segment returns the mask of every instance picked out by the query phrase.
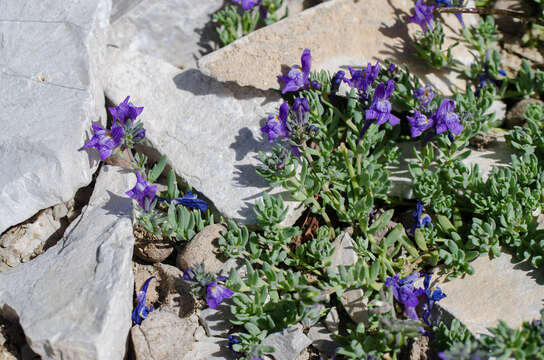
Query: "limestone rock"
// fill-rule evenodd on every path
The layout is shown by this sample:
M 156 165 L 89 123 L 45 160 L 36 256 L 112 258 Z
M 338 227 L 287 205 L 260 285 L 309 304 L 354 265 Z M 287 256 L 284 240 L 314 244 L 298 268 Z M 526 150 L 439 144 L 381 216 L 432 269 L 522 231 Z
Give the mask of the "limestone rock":
M 188 319 L 183 319 L 172 313 L 158 310 L 153 312 L 138 326 L 134 326 L 131 331 L 131 336 L 134 348 L 135 360 L 162 359 L 177 359 L 181 355 L 191 350 L 194 341 L 193 334 L 198 325 L 193 323 Z
M 230 311 L 230 307 L 233 303 L 229 298 L 220 304 L 216 309 L 209 308 L 209 307 L 201 311 L 199 315 L 200 322 L 206 331 L 207 336 L 220 337 L 226 337 L 228 333 L 232 326 L 230 320 L 234 318 Z
M 338 346 L 331 337 L 331 333 L 324 324 L 319 323 L 314 326 L 308 331 L 308 336 L 311 340 L 313 346 L 326 355 L 330 356 L 334 354 Z
M 235 359 L 231 351 L 227 348 L 228 342 L 226 339 L 222 338 L 212 337 L 206 337 L 200 341 L 194 342 L 191 347 L 191 350 L 181 355 L 183 355 L 180 360 L 235 360 Z
M 196 302 L 191 292 L 191 285 L 183 279 L 183 272 L 178 269 L 177 267 L 170 265 L 160 263 L 155 265 L 155 269 L 157 269 L 159 273 L 160 283 L 160 297 L 162 301 L 162 304 L 160 308 L 161 311 L 169 311 L 181 317 L 185 317 L 193 313 L 195 308 Z
M 154 304 L 154 307 L 158 303 L 159 299 L 160 283 L 158 276 L 158 270 L 151 265 L 145 265 L 133 262 L 134 285 L 134 289 L 135 293 L 141 290 L 143 285 L 152 275 L 156 278 L 150 281 L 146 295 L 146 300 L 147 306 Z
M 217 46 L 219 39 L 212 21 L 212 14 L 221 8 L 224 2 L 220 0 L 195 1 L 189 0 L 137 1 L 131 0 L 118 5 L 119 9 L 112 17 L 113 23 L 111 27 L 109 42 L 119 47 L 137 51 L 159 58 L 176 66 L 182 66 L 186 68 L 196 68 L 196 59 L 214 50 Z
M 523 29 L 523 23 L 522 19 L 516 18 L 509 16 L 495 16 L 495 22 L 501 31 L 510 34 L 519 36 Z M 530 8 L 522 2 L 517 0 L 495 0 L 493 7 L 496 9 L 500 9 L 516 11 L 524 13 L 530 13 Z
M 520 101 L 511 108 L 508 112 L 506 116 L 505 127 L 511 129 L 517 126 L 522 126 L 525 122 L 525 118 L 524 114 L 528 105 L 531 104 L 536 103 L 544 106 L 544 102 L 538 99 L 528 98 L 530 99 L 524 99 Z
M 79 217 L 71 223 L 64 236 L 57 244 L 32 261 L 0 274 L 0 316 L 7 316 L 8 310 L 12 318 L 17 318 L 33 351 L 46 359 L 120 359 L 124 357 L 126 340 L 131 324 L 133 280 L 131 262 L 134 240 L 132 232 L 132 202 L 124 193 L 136 183 L 135 175 L 104 165 L 97 179 L 95 189 L 88 205 Z
M 183 270 L 193 267 L 204 262 L 206 271 L 215 272 L 220 270 L 224 262 L 219 259 L 218 255 L 220 255 L 218 248 L 217 240 L 227 229 L 223 224 L 212 224 L 203 228 L 191 241 L 178 256 L 176 260 L 178 267 Z
M 462 162 L 469 167 L 473 164 L 478 164 L 480 173 L 486 180 L 494 166 L 506 166 L 510 164 L 511 160 L 511 150 L 502 136 L 498 136 L 496 141 L 488 145 L 485 149 L 479 150 L 472 149 L 471 155 Z M 408 168 L 408 164 L 412 161 L 416 160 L 413 154 L 413 146 L 419 146 L 419 142 L 406 142 L 398 144 L 401 152 L 398 165 L 390 166 L 389 169 L 392 174 L 390 177 L 392 184 L 389 194 L 390 196 L 411 199 L 414 197 L 412 185 L 412 180 Z
M 91 177 L 98 164 L 98 154 L 93 151 L 79 151 L 91 134 L 91 123 L 106 122 L 103 91 L 100 81 L 105 47 L 105 31 L 109 23 L 111 0 L 92 0 L 67 3 L 63 0 L 39 1 L 21 0 L 17 1 L 1 1 L 0 6 L 0 81 L 3 85 L 0 89 L 0 120 L 4 129 L 0 135 L 0 163 L 2 167 L 0 174 L 0 234 L 11 226 L 21 223 L 41 210 L 73 198 L 76 190 L 91 182 Z
M 406 63 L 413 74 L 420 76 L 424 82 L 433 84 L 442 92 L 451 93 L 451 88 L 460 88 L 464 90 L 464 82 L 453 72 L 438 72 L 415 57 L 411 37 L 419 27 L 415 24 L 405 22 L 406 18 L 413 13 L 414 0 L 400 0 L 392 2 L 386 2 L 379 0 L 332 0 L 256 31 L 235 42 L 200 59 L 198 63 L 200 69 L 206 74 L 221 81 L 232 81 L 242 86 L 251 86 L 261 89 L 278 88 L 277 75 L 287 67 L 300 63 L 300 57 L 304 48 L 309 48 L 312 52 L 312 70 L 324 69 L 335 72 L 341 67 L 346 70 L 347 65 L 362 66 L 371 61 L 388 58 L 394 63 L 399 64 Z M 447 37 L 445 45 L 454 43 L 448 27 L 459 29 L 461 25 L 453 14 L 445 17 Z M 467 65 L 473 60 L 465 48 L 458 46 L 452 50 L 455 59 Z M 466 25 L 475 23 L 477 16 L 463 14 Z
M 263 340 L 262 344 L 272 346 L 276 349 L 272 355 L 275 360 L 291 360 L 297 356 L 312 343 L 312 340 L 307 337 L 302 331 L 302 325 L 296 324 L 282 331 L 273 333 L 269 335 Z
M 500 257 L 490 260 L 485 256 L 477 259 L 471 263 L 475 270 L 475 274 L 461 279 L 454 279 L 439 286 L 448 296 L 435 305 L 440 313 L 448 314 L 456 318 L 465 325 L 474 334 L 490 333 L 485 328 L 498 326 L 498 320 L 504 320 L 510 326 L 516 328 L 521 326 L 522 322 L 540 318 L 540 312 L 544 295 L 544 269 L 535 270 L 529 265 L 517 262 L 508 253 L 503 253 Z
M 328 330 L 332 333 L 336 333 L 338 332 L 340 320 L 338 312 L 336 308 L 337 307 L 333 307 L 329 312 L 326 317 L 324 323 Z
M 368 300 L 364 296 L 364 291 L 361 289 L 351 289 L 343 293 L 340 299 L 346 311 L 355 322 L 364 322 L 368 320 L 368 314 L 366 310 L 366 304 Z M 346 231 L 337 237 L 333 243 L 335 249 L 331 258 L 331 266 L 337 266 L 341 265 L 346 266 L 353 265 L 358 261 L 358 257 L 354 249 L 354 244 L 350 235 Z
M 134 52 L 123 52 L 110 47 L 108 57 L 110 66 L 106 70 L 106 96 L 115 103 L 122 101 L 129 93 L 134 103 L 146 107 L 140 116 L 146 129 L 146 136 L 158 152 L 167 155 L 171 165 L 179 176 L 207 199 L 214 210 L 225 216 L 249 225 L 257 223 L 253 211 L 253 203 L 266 191 L 270 191 L 269 184 L 254 171 L 259 163 L 255 157 L 258 151 L 268 151 L 272 149 L 259 130 L 268 113 L 275 112 L 280 103 L 280 96 L 275 92 L 265 92 L 218 82 L 194 69 L 183 71 L 156 59 Z M 290 209 L 285 225 L 293 224 L 303 209 L 298 202 L 285 200 Z

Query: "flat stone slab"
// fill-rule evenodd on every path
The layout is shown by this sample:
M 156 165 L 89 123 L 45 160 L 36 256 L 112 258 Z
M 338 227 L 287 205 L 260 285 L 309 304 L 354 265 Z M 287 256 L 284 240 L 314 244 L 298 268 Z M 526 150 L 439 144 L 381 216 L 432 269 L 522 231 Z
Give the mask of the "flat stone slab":
M 289 360 L 293 359 L 297 356 L 311 344 L 312 340 L 305 335 L 302 331 L 303 328 L 301 324 L 295 324 L 279 332 L 275 332 L 267 336 L 262 343 L 264 345 L 273 346 L 276 350 L 272 353 L 272 357 L 276 360 Z
M 158 1 L 142 0 L 118 1 L 117 10 L 112 17 L 112 24 L 110 32 L 109 43 L 159 58 L 176 66 L 182 66 L 186 68 L 196 68 L 196 60 L 205 54 L 214 50 L 219 39 L 212 21 L 211 15 L 221 8 L 224 2 L 223 0 L 208 0 L 204 1 L 184 0 L 168 0 Z
M 544 269 L 534 270 L 529 265 L 520 263 L 514 260 L 511 255 L 504 253 L 499 257 L 491 260 L 486 256 L 480 257 L 471 263 L 475 270 L 475 274 L 471 276 L 466 276 L 462 279 L 454 279 L 439 286 L 448 296 L 436 304 L 438 310 L 456 318 L 464 324 L 473 334 L 489 334 L 486 328 L 498 326 L 498 320 L 504 320 L 510 326 L 514 328 L 520 327 L 523 321 L 529 321 L 539 318 L 544 298 Z
M 155 149 L 162 154 L 166 154 L 171 165 L 179 176 L 211 202 L 217 211 L 224 216 L 249 225 L 256 223 L 253 207 L 254 202 L 271 189 L 266 181 L 255 172 L 259 162 L 256 157 L 258 151 L 269 151 L 271 147 L 259 129 L 268 114 L 276 111 L 280 103 L 280 94 L 239 87 L 235 84 L 224 84 L 204 75 L 197 69 L 181 70 L 169 64 L 136 52 L 124 52 L 110 47 L 108 54 L 109 67 L 106 71 L 106 96 L 115 103 L 119 103 L 129 94 L 134 104 L 145 107 L 139 118 L 143 121 L 147 137 Z M 293 224 L 302 210 L 297 202 L 287 201 L 290 211 L 285 225 Z
M 131 315 L 133 304 L 133 278 L 131 261 L 134 243 L 132 224 L 132 201 L 123 193 L 134 186 L 136 179 L 134 175 L 115 167 L 103 166 L 96 182 L 95 189 L 89 203 L 80 216 L 73 221 L 60 241 L 37 258 L 14 269 L 0 273 L 0 315 L 19 321 L 32 350 L 46 359 L 76 360 L 81 359 L 124 359 L 126 339 L 131 326 Z
M 105 44 L 105 34 L 111 10 L 111 0 L 91 0 L 67 3 L 63 0 L 39 1 L 21 0 L 0 2 L 0 109 L 0 122 L 4 126 L 0 136 L 0 163 L 2 167 L 0 174 L 0 232 L 31 217 L 40 210 L 70 200 L 78 189 L 90 183 L 92 173 L 96 170 L 98 153 L 79 150 L 91 135 L 91 122 L 105 122 L 104 97 L 99 75 Z
M 412 178 L 411 177 L 408 168 L 409 163 L 416 160 L 413 151 L 414 146 L 420 149 L 420 141 L 408 142 L 398 143 L 401 152 L 399 158 L 399 164 L 388 167 L 391 172 L 389 179 L 393 182 L 388 196 L 398 197 L 408 199 L 414 199 Z M 467 166 L 477 164 L 484 179 L 487 179 L 494 166 L 502 167 L 507 166 L 511 163 L 512 151 L 503 137 L 499 137 L 496 141 L 484 149 L 480 150 L 472 149 L 471 155 L 462 161 Z
M 416 57 L 411 38 L 419 27 L 415 24 L 406 22 L 406 18 L 412 15 L 414 0 L 397 0 L 393 2 L 385 2 L 381 0 L 332 0 L 309 9 L 279 22 L 258 30 L 231 44 L 200 59 L 198 64 L 204 73 L 222 81 L 233 81 L 243 86 L 251 86 L 261 89 L 279 88 L 277 78 L 283 68 L 298 64 L 304 47 L 312 50 L 312 70 L 321 70 L 337 71 L 341 66 L 345 71 L 348 65 L 360 67 L 371 61 L 389 59 L 396 64 L 406 63 L 412 73 L 418 75 L 423 81 L 434 85 L 441 91 L 447 94 L 451 93 L 451 89 L 460 88 L 464 89 L 464 82 L 453 72 L 436 72 Z M 452 52 L 455 59 L 467 65 L 471 62 L 472 58 L 466 49 L 457 46 Z M 447 25 L 459 30 L 461 25 L 453 14 L 445 17 Z M 476 22 L 477 17 L 463 14 L 466 25 Z M 447 37 L 446 44 L 452 44 L 453 40 Z

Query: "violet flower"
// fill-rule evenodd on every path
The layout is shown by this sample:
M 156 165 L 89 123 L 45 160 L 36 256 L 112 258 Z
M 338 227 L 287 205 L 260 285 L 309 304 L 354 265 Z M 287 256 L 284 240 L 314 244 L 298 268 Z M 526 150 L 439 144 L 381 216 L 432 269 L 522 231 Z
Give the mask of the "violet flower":
M 298 124 L 302 125 L 307 123 L 308 121 L 310 109 L 308 101 L 305 97 L 301 97 L 299 98 L 295 98 L 292 108 L 292 110 L 295 114 L 296 120 Z
M 231 0 L 235 3 L 240 4 L 243 10 L 246 11 L 250 10 L 257 5 L 260 4 L 261 0 Z
M 153 306 L 147 307 L 145 306 L 146 302 L 146 295 L 150 281 L 156 276 L 152 276 L 147 279 L 141 288 L 137 293 L 137 299 L 138 301 L 136 306 L 133 311 L 132 316 L 132 320 L 135 324 L 140 325 L 143 320 L 154 310 Z
M 391 63 L 388 68 L 388 70 L 390 73 L 394 73 L 396 69 L 396 65 L 392 63 Z
M 189 269 L 184 270 L 183 277 L 184 280 L 194 282 L 196 281 L 196 275 L 192 269 L 191 268 L 187 268 Z
M 216 282 L 212 282 L 207 285 L 207 292 L 206 301 L 209 307 L 213 309 L 217 308 L 221 302 L 225 299 L 231 298 L 235 294 L 232 290 L 225 287 L 221 285 Z
M 427 84 L 425 87 L 414 90 L 413 94 L 414 98 L 418 99 L 420 103 L 422 109 L 425 110 L 427 109 L 435 95 L 430 85 Z
M 395 84 L 393 80 L 388 80 L 387 83 L 380 83 L 376 88 L 370 107 L 366 110 L 365 115 L 366 120 L 377 119 L 377 124 L 381 125 L 387 122 L 394 126 L 400 123 L 400 119 L 390 113 L 392 108 L 390 101 L 388 100 L 392 95 L 395 88 Z
M 287 121 L 289 113 L 289 105 L 286 101 L 279 107 L 279 115 L 269 115 L 267 122 L 264 127 L 261 128 L 261 131 L 266 134 L 267 134 L 269 143 L 273 143 L 277 138 L 287 138 L 289 134 L 287 127 Z
M 413 213 L 413 216 L 415 220 L 415 222 L 409 232 L 413 235 L 415 231 L 415 229 L 425 227 L 431 225 L 431 218 L 428 214 L 424 213 L 423 214 L 424 208 L 424 204 L 418 199 L 416 199 L 416 209 Z
M 126 192 L 127 195 L 138 202 L 139 206 L 144 209 L 145 212 L 149 211 L 152 203 L 155 198 L 157 187 L 156 185 L 151 185 L 142 177 L 138 171 L 136 173 L 137 178 L 137 182 L 133 189 Z
M 454 135 L 458 135 L 463 131 L 464 127 L 460 122 L 459 116 L 453 112 L 455 107 L 455 102 L 450 99 L 443 99 L 438 108 L 432 117 L 435 122 L 436 129 L 436 133 L 440 134 L 447 131 L 451 131 Z
M 379 75 L 380 67 L 379 60 L 374 66 L 369 62 L 364 70 L 354 70 L 352 67 L 348 66 L 348 69 L 350 73 L 351 79 L 343 79 L 350 87 L 358 89 L 366 96 L 367 91 L 372 85 Z
M 310 84 L 313 89 L 318 90 L 318 91 L 322 89 L 322 84 L 318 81 L 314 81 L 316 80 L 312 81 L 311 80 Z
M 419 320 L 415 309 L 419 302 L 418 296 L 425 294 L 425 292 L 423 288 L 414 289 L 413 283 L 419 278 L 419 273 L 415 273 L 405 278 L 399 280 L 399 273 L 392 277 L 386 279 L 385 285 L 392 288 L 394 298 L 403 305 L 403 313 L 409 318 L 413 320 Z
M 418 24 L 422 28 L 423 32 L 428 32 L 426 31 L 432 29 L 433 17 L 433 11 L 435 6 L 427 6 L 423 0 L 417 0 L 414 10 L 414 15 L 407 19 L 408 22 L 412 22 Z
M 426 304 L 424 306 L 424 312 L 423 319 L 426 324 L 431 327 L 432 326 L 429 319 L 432 309 L 435 303 L 446 297 L 446 294 L 442 292 L 442 290 L 437 286 L 435 290 L 432 293 L 430 287 L 431 274 L 424 274 L 424 287 L 425 293 L 427 300 Z
M 127 120 L 134 120 L 140 115 L 144 108 L 145 107 L 137 107 L 132 104 L 129 100 L 130 96 L 127 96 L 125 100 L 116 107 L 109 107 L 108 109 L 113 119 L 114 123 L 119 122 L 123 126 L 125 126 Z M 144 134 L 143 138 L 145 136 L 145 132 Z
M 502 80 L 496 79 L 489 73 L 489 52 L 490 51 L 486 50 L 486 54 L 484 67 L 484 71 L 483 73 L 479 75 L 479 83 L 477 87 L 475 92 L 475 96 L 479 97 L 480 92 L 482 88 L 486 85 L 491 82 L 493 84 L 500 87 L 502 83 Z M 506 72 L 505 71 L 501 69 L 502 70 L 498 70 L 499 75 L 506 76 Z
M 100 155 L 101 160 L 103 161 L 111 155 L 114 149 L 118 147 L 121 143 L 124 133 L 122 126 L 113 126 L 111 130 L 107 130 L 96 124 L 93 124 L 92 126 L 94 133 L 92 137 L 84 146 L 84 148 L 95 147 L 98 151 Z
M 304 49 L 301 58 L 301 66 L 296 65 L 292 66 L 287 75 L 288 76 L 280 75 L 277 78 L 285 84 L 282 90 L 282 94 L 285 94 L 287 92 L 292 92 L 297 91 L 304 88 L 308 88 L 309 84 L 310 73 L 311 65 L 311 54 L 309 49 Z
M 431 117 L 431 119 L 424 114 L 419 112 L 418 110 L 414 110 L 414 115 L 411 117 L 407 115 L 407 119 L 411 126 L 411 137 L 414 138 L 419 136 L 425 131 L 433 127 L 434 125 L 434 121 Z
M 331 81 L 331 93 L 334 94 L 338 91 L 342 81 L 345 81 L 345 72 L 341 70 L 338 70 L 340 71 L 336 72 Z
M 443 4 L 447 7 L 454 7 L 454 6 L 451 0 L 436 0 L 436 4 L 439 6 Z M 462 16 L 463 15 L 459 13 L 455 13 L 455 17 L 456 16 L 463 27 L 465 26 Z
M 208 206 L 206 202 L 200 199 L 197 199 L 197 195 L 192 193 L 191 191 L 188 191 L 183 197 L 174 199 L 174 200 L 176 204 L 180 204 L 190 208 L 198 208 L 201 212 L 206 212 Z
M 241 354 L 233 349 L 233 345 L 241 343 L 241 340 L 232 335 L 229 335 L 228 338 L 228 342 L 227 346 L 228 348 L 233 354 L 237 359 Z

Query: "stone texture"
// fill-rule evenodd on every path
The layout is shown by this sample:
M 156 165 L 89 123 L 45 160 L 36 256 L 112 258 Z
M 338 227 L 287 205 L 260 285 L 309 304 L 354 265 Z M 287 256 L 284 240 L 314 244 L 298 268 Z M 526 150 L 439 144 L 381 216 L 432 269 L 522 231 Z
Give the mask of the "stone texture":
M 193 334 L 198 325 L 193 322 L 189 319 L 183 319 L 172 313 L 158 310 L 153 312 L 138 326 L 134 326 L 131 331 L 131 337 L 134 348 L 135 360 L 162 359 L 178 359 L 180 355 L 190 351 L 193 343 Z
M 312 343 L 312 340 L 307 337 L 302 331 L 302 325 L 296 324 L 282 331 L 273 333 L 269 335 L 263 340 L 262 344 L 272 346 L 276 349 L 272 355 L 275 360 L 291 360 L 297 356 Z
M 366 310 L 366 302 L 368 301 L 364 296 L 364 291 L 361 289 L 351 289 L 343 293 L 340 299 L 346 311 L 356 323 L 368 321 L 368 314 Z M 354 264 L 358 261 L 358 257 L 354 249 L 354 244 L 352 238 L 347 232 L 344 232 L 338 236 L 333 243 L 335 249 L 331 258 L 331 266 L 337 266 L 341 265 L 345 266 L 349 266 Z
M 132 251 L 134 242 L 132 231 L 132 201 L 123 193 L 135 185 L 136 180 L 133 174 L 123 172 L 114 167 L 103 166 L 97 179 L 95 189 L 88 205 L 66 231 L 64 237 L 54 246 L 32 261 L 0 274 L 0 315 L 18 318 L 29 344 L 34 352 L 47 359 L 122 359 L 125 353 L 126 336 L 131 326 L 133 279 L 131 268 Z
M 484 149 L 480 150 L 472 149 L 471 155 L 462 162 L 468 166 L 474 164 L 478 164 L 480 172 L 485 180 L 494 166 L 506 166 L 510 164 L 511 160 L 511 150 L 502 136 L 498 136 L 495 142 L 491 143 Z M 412 161 L 416 160 L 413 154 L 413 146 L 419 146 L 417 142 L 406 142 L 402 143 L 398 143 L 401 153 L 398 165 L 390 166 L 392 186 L 389 192 L 389 196 L 411 199 L 414 197 L 412 185 L 412 179 L 409 173 L 408 164 Z
M 160 298 L 162 303 L 160 307 L 160 311 L 169 311 L 181 317 L 185 317 L 194 313 L 196 302 L 191 292 L 191 285 L 183 279 L 183 272 L 174 266 L 160 263 L 161 264 L 155 264 L 155 269 L 158 270 L 160 282 Z
M 209 308 L 209 307 L 205 309 L 200 312 L 199 317 L 200 322 L 206 331 L 207 336 L 220 337 L 226 337 L 228 333 L 232 326 L 230 320 L 234 319 L 234 316 L 231 314 L 230 307 L 233 303 L 229 298 L 220 304 L 216 309 Z
M 243 86 L 251 86 L 261 89 L 278 88 L 277 75 L 287 67 L 300 63 L 300 58 L 303 48 L 309 48 L 312 52 L 312 68 L 316 70 L 323 69 L 335 71 L 348 65 L 359 66 L 364 65 L 368 62 L 388 58 L 398 64 L 406 63 L 413 74 L 420 76 L 424 82 L 431 83 L 446 93 L 451 93 L 450 87 L 464 89 L 464 81 L 457 78 L 453 72 L 436 72 L 416 57 L 411 38 L 419 27 L 413 23 L 407 24 L 406 18 L 411 15 L 415 2 L 411 0 L 399 0 L 392 2 L 384 2 L 380 0 L 333 0 L 316 6 L 301 13 L 256 31 L 233 43 L 200 59 L 198 64 L 204 73 L 222 81 L 233 81 Z M 453 49 L 453 58 L 467 65 L 473 60 L 467 50 L 461 47 Z M 445 16 L 446 24 L 456 29 L 460 28 L 459 21 L 453 15 Z M 463 14 L 465 23 L 472 24 L 478 17 Z M 453 39 L 447 38 L 447 44 L 453 43 Z
M 156 305 L 159 300 L 160 282 L 158 276 L 158 270 L 151 265 L 145 265 L 134 262 L 133 261 L 134 286 L 134 292 L 137 293 L 141 288 L 147 279 L 149 279 L 152 275 L 156 278 L 150 281 L 146 295 L 146 303 L 148 307 L 151 303 L 152 304 Z
M 41 210 L 73 198 L 76 190 L 89 183 L 98 163 L 98 153 L 80 150 L 85 141 L 91 137 L 91 122 L 105 122 L 104 98 L 98 70 L 102 68 L 105 34 L 111 10 L 111 0 L 93 0 L 68 3 L 62 0 L 43 1 L 21 0 L 17 1 L 1 1 L 0 6 L 0 104 L 1 111 L 0 120 L 4 130 L 0 135 L 0 162 L 3 166 L 0 178 L 0 232 L 29 218 Z
M 74 201 L 72 200 L 66 203 L 62 203 L 58 204 L 53 207 L 40 211 L 35 217 L 24 223 L 13 227 L 0 237 L 0 262 L 4 263 L 10 267 L 14 267 L 23 262 L 27 261 L 43 252 L 44 247 L 54 245 L 62 235 L 72 218 L 73 213 Z
M 196 68 L 196 59 L 217 48 L 218 39 L 211 15 L 221 8 L 224 2 L 223 0 L 209 0 L 196 2 L 191 0 L 166 0 L 160 1 L 144 0 L 136 1 L 132 0 L 119 5 L 119 10 L 112 15 L 113 22 L 110 33 L 109 43 L 124 48 L 141 52 L 148 55 L 157 57 L 174 65 L 189 68 Z M 119 13 L 124 11 L 124 15 Z
M 519 36 L 523 29 L 524 25 L 521 19 L 508 16 L 495 16 L 494 19 L 500 30 L 506 33 Z M 530 8 L 525 4 L 521 1 L 517 0 L 496 0 L 494 3 L 493 8 L 498 9 L 502 9 L 516 11 L 524 13 L 530 13 Z
M 134 104 L 146 106 L 140 117 L 143 121 L 148 139 L 159 153 L 166 154 L 173 168 L 195 190 L 207 198 L 214 209 L 224 216 L 250 225 L 257 223 L 253 211 L 253 203 L 266 191 L 270 191 L 269 185 L 254 171 L 257 165 L 256 152 L 270 150 L 270 145 L 266 142 L 259 129 L 268 113 L 275 112 L 281 100 L 276 92 L 265 92 L 218 82 L 193 69 L 182 71 L 162 61 L 134 52 L 123 52 L 110 47 L 108 56 L 110 65 L 106 72 L 106 96 L 115 103 L 122 101 L 129 93 Z M 303 209 L 294 201 L 285 201 L 290 208 L 285 225 L 293 224 Z
M 509 129 L 511 129 L 515 126 L 521 126 L 525 123 L 525 119 L 524 114 L 528 105 L 534 103 L 540 104 L 544 106 L 544 102 L 538 99 L 528 98 L 530 99 L 524 99 L 515 104 L 508 112 L 506 116 L 506 120 L 504 126 Z
M 331 337 L 331 333 L 322 322 L 318 323 L 309 330 L 307 335 L 312 340 L 312 345 L 325 355 L 330 356 L 334 354 L 338 346 Z
M 334 333 L 338 332 L 340 321 L 339 315 L 337 310 L 334 306 L 329 312 L 326 317 L 324 323 L 327 328 L 330 332 Z
M 203 228 L 178 255 L 176 261 L 178 267 L 183 270 L 193 267 L 204 262 L 206 271 L 215 272 L 219 271 L 225 263 L 219 258 L 220 254 L 217 241 L 221 234 L 228 229 L 222 224 L 212 224 Z
M 228 342 L 226 339 L 222 338 L 212 337 L 206 337 L 200 341 L 194 342 L 191 347 L 191 350 L 183 354 L 181 358 L 177 357 L 174 359 L 189 360 L 235 360 L 235 359 L 231 351 L 227 348 Z
M 465 325 L 474 334 L 488 333 L 486 328 L 498 326 L 498 320 L 504 320 L 510 326 L 516 328 L 520 326 L 522 322 L 540 318 L 540 312 L 544 295 L 544 269 L 534 270 L 530 265 L 517 262 L 508 253 L 503 253 L 500 257 L 490 260 L 485 256 L 477 259 L 471 263 L 475 270 L 475 274 L 461 279 L 456 279 L 439 285 L 448 296 L 436 304 L 437 310 L 455 317 Z

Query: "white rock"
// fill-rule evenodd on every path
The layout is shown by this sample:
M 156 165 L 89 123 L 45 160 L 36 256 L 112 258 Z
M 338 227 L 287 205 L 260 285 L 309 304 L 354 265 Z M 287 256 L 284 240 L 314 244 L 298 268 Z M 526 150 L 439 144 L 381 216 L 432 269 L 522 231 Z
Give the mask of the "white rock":
M 215 309 L 209 308 L 209 307 L 201 311 L 199 315 L 200 322 L 206 331 L 207 336 L 220 337 L 226 337 L 228 333 L 232 326 L 230 320 L 235 319 L 230 310 L 230 306 L 234 304 L 229 300 L 225 300 Z
M 207 337 L 200 341 L 196 342 L 191 345 L 191 350 L 183 353 L 181 358 L 177 357 L 175 359 L 188 360 L 235 360 L 235 359 L 231 351 L 227 348 L 228 342 L 226 339 L 222 338 L 212 337 Z
M 73 221 L 60 241 L 37 258 L 14 269 L 0 273 L 0 310 L 2 316 L 6 316 L 6 310 L 11 310 L 11 318 L 17 316 L 31 349 L 45 359 L 123 359 L 125 352 L 126 338 L 131 325 L 133 280 L 131 261 L 134 242 L 132 231 L 132 201 L 123 193 L 135 184 L 135 175 L 119 171 L 117 167 L 104 166 L 96 182 L 95 189 L 89 203 L 80 216 Z
M 359 288 L 345 291 L 340 298 L 342 304 L 346 311 L 356 323 L 368 321 L 368 315 L 366 307 L 368 300 L 369 299 L 364 297 L 364 290 Z M 335 249 L 331 258 L 331 266 L 335 267 L 340 265 L 347 266 L 355 264 L 358 260 L 358 256 L 354 249 L 354 243 L 351 237 L 347 232 L 344 232 L 338 236 L 333 243 Z
M 414 197 L 411 177 L 408 168 L 409 163 L 416 160 L 413 151 L 414 147 L 420 148 L 419 142 L 404 142 L 398 144 L 401 152 L 398 165 L 390 166 L 389 169 L 392 174 L 389 178 L 393 183 L 389 192 L 389 196 L 411 199 Z M 480 173 L 486 180 L 494 166 L 502 167 L 507 166 L 511 163 L 511 157 L 512 151 L 503 137 L 498 137 L 496 141 L 484 149 L 480 150 L 473 149 L 469 157 L 462 161 L 467 166 L 474 164 L 478 164 Z
M 111 0 L 95 0 L 68 2 L 61 0 L 41 1 L 19 0 L 0 2 L 0 83 L 0 121 L 4 129 L 0 134 L 0 163 L 2 167 L 0 174 L 0 232 L 31 217 L 40 210 L 71 199 L 77 190 L 91 182 L 91 175 L 96 169 L 98 156 L 97 152 L 80 150 L 91 134 L 91 122 L 105 122 L 105 114 L 103 90 L 99 80 L 105 44 L 105 30 L 108 25 L 111 8 Z
M 439 286 L 448 296 L 436 304 L 437 309 L 458 319 L 474 334 L 489 334 L 486 328 L 498 326 L 498 320 L 504 320 L 510 326 L 514 328 L 520 327 L 523 321 L 529 321 L 540 318 L 540 312 L 544 295 L 544 269 L 535 270 L 528 264 L 519 263 L 508 254 L 504 253 L 499 257 L 491 260 L 486 256 L 480 257 L 471 263 L 475 270 L 475 274 L 461 279 L 454 279 Z
M 271 149 L 260 131 L 261 122 L 272 112 L 276 111 L 281 99 L 276 92 L 267 92 L 220 83 L 193 69 L 182 71 L 162 61 L 134 52 L 124 52 L 109 48 L 106 94 L 114 103 L 121 102 L 129 93 L 134 104 L 146 107 L 140 117 L 143 121 L 148 139 L 159 152 L 167 155 L 171 165 L 186 182 L 208 199 L 220 214 L 245 224 L 255 224 L 256 220 L 253 211 L 253 203 L 265 192 L 271 191 L 268 185 L 255 171 L 257 165 L 256 152 Z M 286 225 L 294 224 L 303 209 L 295 201 L 285 201 L 291 210 L 287 216 Z
M 282 331 L 273 333 L 267 336 L 262 343 L 264 345 L 272 346 L 276 349 L 272 355 L 275 360 L 291 360 L 297 356 L 312 343 L 312 340 L 302 333 L 302 325 L 296 324 Z
M 216 48 L 219 39 L 211 19 L 211 15 L 221 8 L 224 2 L 223 0 L 208 0 L 204 1 L 184 0 L 167 0 L 159 1 L 143 0 L 118 1 L 117 10 L 112 16 L 112 23 L 109 42 L 119 47 L 137 51 L 159 58 L 176 66 L 183 66 L 187 68 L 196 68 L 196 59 Z
M 320 351 L 320 352 L 330 356 L 334 354 L 338 346 L 331 337 L 331 333 L 323 323 L 319 322 L 308 331 L 308 336 L 312 341 L 312 345 Z

